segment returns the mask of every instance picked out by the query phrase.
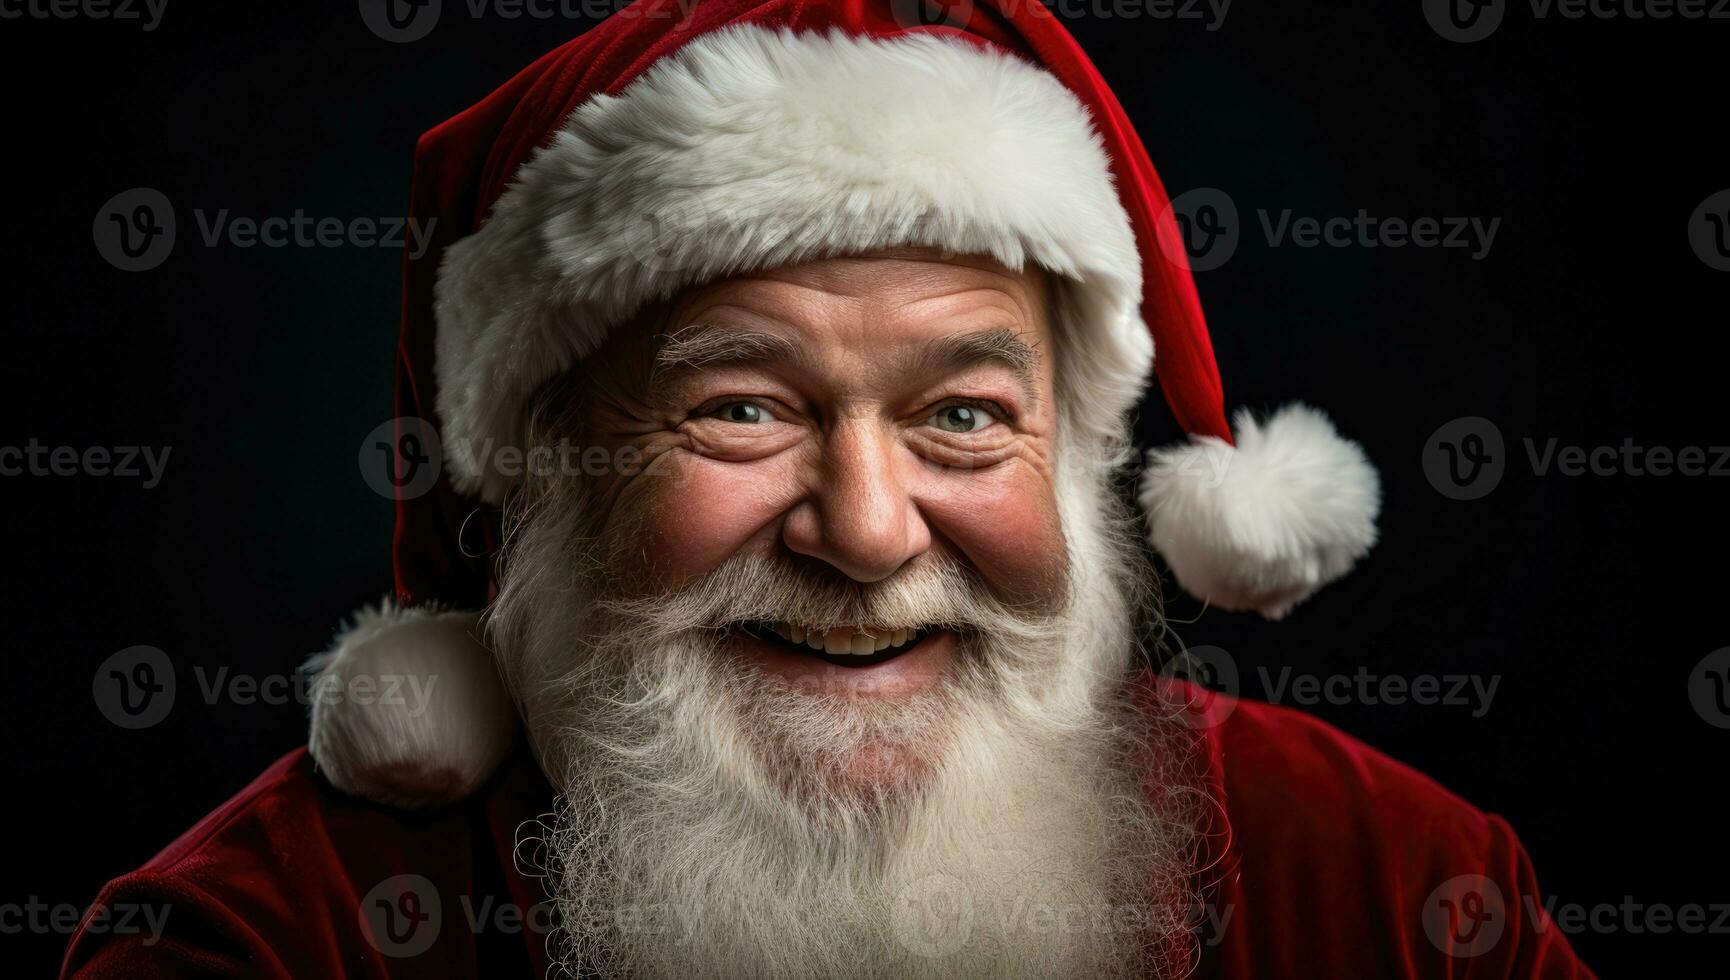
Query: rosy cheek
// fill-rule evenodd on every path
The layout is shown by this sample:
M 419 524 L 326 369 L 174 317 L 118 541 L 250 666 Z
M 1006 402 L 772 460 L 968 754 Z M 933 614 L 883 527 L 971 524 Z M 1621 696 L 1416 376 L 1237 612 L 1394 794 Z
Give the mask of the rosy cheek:
M 1007 601 L 1040 604 L 1055 602 L 1061 595 L 1067 578 L 1066 548 L 1052 486 L 1045 477 L 1027 466 L 1009 465 L 981 471 L 940 475 L 921 489 L 921 507 L 934 531 L 951 542 L 999 595 Z
M 655 481 L 636 496 L 611 523 L 622 533 L 631 535 L 625 552 L 639 560 L 648 583 L 660 589 L 675 589 L 709 572 L 754 544 L 773 543 L 772 525 L 792 503 L 796 495 L 797 452 L 786 452 L 746 463 L 721 461 L 684 453 L 668 460 L 661 472 L 644 478 Z

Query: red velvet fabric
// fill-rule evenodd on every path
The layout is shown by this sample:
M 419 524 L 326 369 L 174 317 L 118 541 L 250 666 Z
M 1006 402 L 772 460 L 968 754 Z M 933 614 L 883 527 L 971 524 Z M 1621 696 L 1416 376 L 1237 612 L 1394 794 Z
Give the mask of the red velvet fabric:
M 1198 978 L 1591 978 L 1560 930 L 1545 915 L 1530 860 L 1506 821 L 1479 811 L 1426 777 L 1300 712 L 1217 697 L 1195 743 L 1200 778 L 1224 809 L 1202 879 L 1211 924 L 1204 925 Z M 167 908 L 166 935 L 116 934 L 88 915 L 66 954 L 63 976 L 97 980 L 203 975 L 229 977 L 545 977 L 545 934 L 500 917 L 501 904 L 528 910 L 545 897 L 539 880 L 523 876 L 513 859 L 519 827 L 548 810 L 552 793 L 530 758 L 520 756 L 471 801 L 432 814 L 408 814 L 342 797 L 316 774 L 305 752 L 298 749 L 139 870 L 106 885 L 92 909 Z M 388 956 L 370 941 L 361 920 L 380 883 L 404 874 L 422 875 L 420 915 L 440 907 L 430 945 L 414 955 Z M 1443 897 L 1470 909 L 1469 896 L 1435 890 L 1462 875 L 1480 875 L 1494 883 L 1502 898 L 1476 907 L 1477 913 L 1502 914 L 1499 938 L 1468 956 L 1446 953 L 1425 928 L 1426 915 L 1446 914 Z M 387 948 L 400 953 L 421 940 L 402 918 L 403 946 Z M 403 902 L 402 889 L 385 889 L 390 901 Z M 1473 920 L 1460 919 L 1459 934 L 1469 935 Z
M 1180 240 L 1163 186 L 1137 133 L 1107 83 L 1055 15 L 1032 0 L 702 0 L 638 0 L 582 35 L 544 56 L 474 106 L 425 134 L 416 149 L 410 214 L 435 232 L 424 256 L 405 260 L 396 395 L 397 417 L 435 419 L 433 285 L 445 247 L 477 230 L 522 164 L 553 135 L 575 106 L 597 95 L 616 93 L 661 58 L 701 35 L 735 23 L 885 36 L 915 31 L 945 32 L 1019 53 L 1054 74 L 1088 108 L 1108 153 L 1120 200 L 1131 221 L 1142 260 L 1144 318 L 1155 338 L 1157 379 L 1183 431 L 1231 441 L 1217 367 L 1193 278 L 1181 251 L 1159 245 Z M 478 505 L 441 480 L 434 492 L 399 500 L 393 550 L 398 598 L 407 605 L 434 602 L 479 609 L 491 589 L 485 557 L 497 532 L 490 519 L 474 520 Z

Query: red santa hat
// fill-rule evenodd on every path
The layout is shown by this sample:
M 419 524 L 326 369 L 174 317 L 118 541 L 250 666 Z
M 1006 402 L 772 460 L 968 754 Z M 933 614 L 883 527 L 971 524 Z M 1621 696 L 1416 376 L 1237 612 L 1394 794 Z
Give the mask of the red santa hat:
M 893 0 L 641 0 L 536 62 L 482 102 L 424 135 L 416 149 L 411 214 L 436 232 L 424 258 L 406 259 L 396 396 L 399 417 L 437 420 L 447 468 L 434 491 L 397 501 L 395 601 L 364 615 L 312 664 L 334 692 L 356 677 L 420 674 L 427 699 L 314 699 L 310 751 L 336 786 L 383 802 L 429 806 L 467 796 L 514 745 L 515 713 L 476 634 L 475 614 L 492 596 L 493 506 L 509 494 L 522 467 L 498 465 L 520 449 L 527 400 L 645 304 L 730 274 L 888 246 L 921 245 L 1041 266 L 1058 280 L 1067 406 L 1078 428 L 1108 434 L 1140 400 L 1151 368 L 1188 443 L 1150 451 L 1141 494 L 1153 542 L 1185 590 L 1217 606 L 1278 616 L 1348 568 L 1374 544 L 1379 481 L 1362 453 L 1315 410 L 1294 405 L 1261 422 L 1242 412 L 1229 428 L 1213 350 L 1164 189 L 1120 104 L 1074 40 L 1041 4 L 978 0 L 949 7 Z

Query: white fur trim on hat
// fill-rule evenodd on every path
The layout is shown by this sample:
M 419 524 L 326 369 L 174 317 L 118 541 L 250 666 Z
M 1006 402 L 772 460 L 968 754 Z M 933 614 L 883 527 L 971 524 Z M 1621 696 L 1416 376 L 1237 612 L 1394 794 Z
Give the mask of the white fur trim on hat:
M 1151 538 L 1184 590 L 1224 609 L 1250 609 L 1276 620 L 1327 582 L 1342 576 L 1375 542 L 1380 495 L 1378 475 L 1358 445 L 1341 437 L 1322 412 L 1294 403 L 1260 425 L 1248 410 L 1240 410 L 1235 419 L 1235 447 L 1218 438 L 1193 437 L 1189 443 L 1150 451 L 1140 499 L 1149 514 Z
M 476 617 L 471 613 L 399 608 L 387 600 L 377 609 L 362 609 L 330 650 L 311 659 L 304 669 L 317 677 L 313 680 L 309 750 L 319 768 L 336 788 L 379 802 L 412 808 L 439 805 L 468 797 L 498 766 L 516 743 L 517 714 L 498 676 L 491 653 L 475 639 Z
M 596 349 L 606 333 L 647 303 L 731 274 L 892 246 L 921 245 L 992 256 L 1014 269 L 1032 261 L 1066 280 L 1065 313 L 1087 349 L 1078 406 L 1093 417 L 1078 423 L 1103 428 L 1137 402 L 1152 362 L 1152 340 L 1140 316 L 1141 264 L 1130 224 L 1111 180 L 1109 162 L 1086 109 L 1053 75 L 1013 55 L 952 37 L 924 34 L 880 38 L 739 25 L 704 35 L 663 59 L 615 96 L 595 96 L 574 109 L 552 141 L 520 169 L 480 230 L 448 248 L 436 287 L 438 408 L 451 475 L 458 490 L 498 503 L 519 471 L 487 465 L 494 452 L 518 445 L 525 404 L 535 388 Z

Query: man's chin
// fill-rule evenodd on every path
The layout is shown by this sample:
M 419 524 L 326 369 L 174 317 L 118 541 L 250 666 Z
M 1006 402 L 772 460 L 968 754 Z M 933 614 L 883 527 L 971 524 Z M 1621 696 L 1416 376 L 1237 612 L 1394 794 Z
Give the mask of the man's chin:
M 887 744 L 866 744 L 844 750 L 836 757 L 823 778 L 809 788 L 818 795 L 823 810 L 838 804 L 851 808 L 863 806 L 880 817 L 892 814 L 930 788 L 934 779 L 941 748 L 936 744 L 919 747 Z
M 966 699 L 947 689 L 960 681 L 940 673 L 924 684 L 908 684 L 905 679 L 872 682 L 829 678 L 789 678 L 764 670 L 747 703 L 740 704 L 738 734 L 754 747 L 755 762 L 749 767 L 778 788 L 785 799 L 813 812 L 842 812 L 857 817 L 873 812 L 884 815 L 930 788 L 945 765 L 965 721 Z M 859 669 L 824 665 L 812 670 L 818 674 Z

